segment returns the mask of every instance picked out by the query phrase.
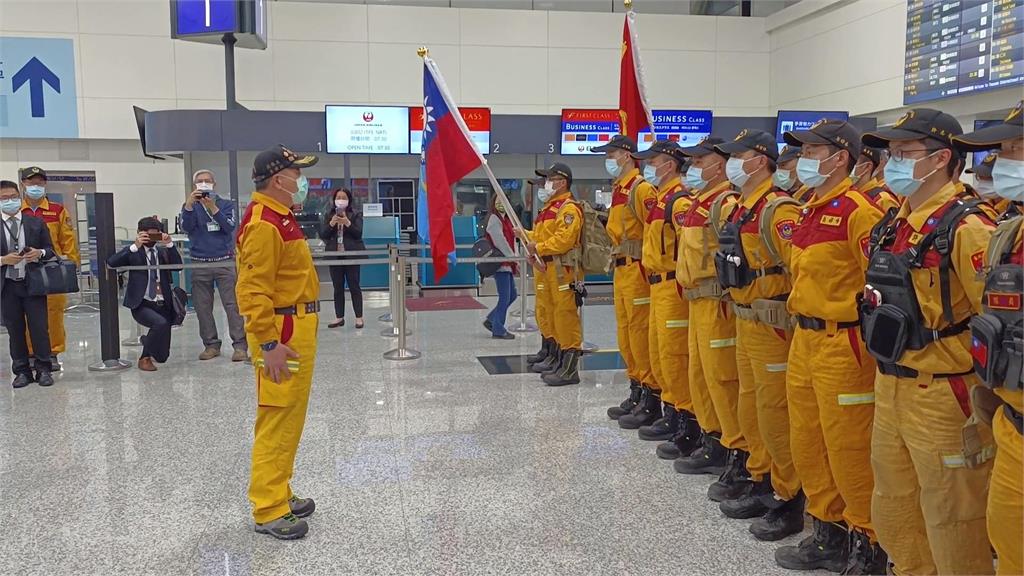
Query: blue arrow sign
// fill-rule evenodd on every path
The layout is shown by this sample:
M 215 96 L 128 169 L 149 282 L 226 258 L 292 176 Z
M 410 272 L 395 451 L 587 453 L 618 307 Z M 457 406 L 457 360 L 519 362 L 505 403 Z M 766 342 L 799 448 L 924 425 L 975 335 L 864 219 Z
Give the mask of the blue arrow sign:
M 44 64 L 37 57 L 33 57 L 12 77 L 12 92 L 17 92 L 24 84 L 28 83 L 31 102 L 31 116 L 35 118 L 45 117 L 43 83 L 49 84 L 59 95 L 61 91 L 59 78 Z

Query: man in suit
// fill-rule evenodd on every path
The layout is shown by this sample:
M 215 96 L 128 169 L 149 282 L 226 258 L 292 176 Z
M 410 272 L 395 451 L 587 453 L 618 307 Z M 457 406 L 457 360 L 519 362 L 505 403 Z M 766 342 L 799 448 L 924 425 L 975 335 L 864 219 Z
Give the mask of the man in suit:
M 34 380 L 42 386 L 51 386 L 54 382 L 51 373 L 51 353 L 47 319 L 47 300 L 45 295 L 30 297 L 26 279 L 26 265 L 54 257 L 54 251 L 49 233 L 43 220 L 22 212 L 21 197 L 18 185 L 11 181 L 1 181 L 0 186 L 0 213 L 3 225 L 0 235 L 0 315 L 8 330 L 13 371 L 15 378 L 12 384 L 15 389 L 25 387 Z M 26 322 L 33 348 L 37 355 L 34 376 L 30 365 L 26 329 Z
M 146 217 L 139 220 L 137 241 L 107 258 L 107 265 L 113 268 L 128 266 L 150 266 L 149 270 L 129 270 L 123 305 L 131 310 L 133 318 L 140 324 L 150 329 L 142 339 L 143 348 L 138 364 L 139 369 L 145 371 L 157 371 L 155 363 L 164 363 L 169 358 L 171 339 L 171 327 L 175 316 L 172 298 L 172 271 L 166 269 L 158 270 L 155 266 L 182 264 L 182 259 L 168 234 L 164 232 L 161 222 L 155 217 Z

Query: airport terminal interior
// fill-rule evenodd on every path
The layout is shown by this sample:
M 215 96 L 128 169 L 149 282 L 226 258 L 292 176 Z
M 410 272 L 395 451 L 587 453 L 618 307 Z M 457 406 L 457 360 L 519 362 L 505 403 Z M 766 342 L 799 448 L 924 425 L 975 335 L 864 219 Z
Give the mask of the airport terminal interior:
M 551 575 L 1024 574 L 1021 203 L 1024 199 L 1024 2 L 1018 0 L 30 0 L 0 0 L 0 510 L 0 575 Z M 954 256 L 930 246 L 894 282 L 877 258 L 947 233 Z

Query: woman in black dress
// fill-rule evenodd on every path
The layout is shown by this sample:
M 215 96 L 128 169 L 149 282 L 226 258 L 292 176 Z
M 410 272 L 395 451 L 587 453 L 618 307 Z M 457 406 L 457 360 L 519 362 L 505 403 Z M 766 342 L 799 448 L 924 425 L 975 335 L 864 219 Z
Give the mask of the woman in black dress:
M 325 243 L 327 252 L 336 252 L 338 257 L 342 257 L 346 251 L 361 251 L 366 249 L 362 238 L 363 228 L 363 213 L 354 209 L 351 192 L 346 188 L 339 188 L 334 191 L 333 205 L 325 215 L 320 231 L 320 237 Z M 345 325 L 345 296 L 344 291 L 346 282 L 351 295 L 355 318 L 355 328 L 364 327 L 362 291 L 360 287 L 360 268 L 358 264 L 344 265 L 330 266 L 330 273 L 333 286 L 336 320 L 328 325 L 329 329 L 340 327 Z M 353 259 L 362 257 L 354 255 Z

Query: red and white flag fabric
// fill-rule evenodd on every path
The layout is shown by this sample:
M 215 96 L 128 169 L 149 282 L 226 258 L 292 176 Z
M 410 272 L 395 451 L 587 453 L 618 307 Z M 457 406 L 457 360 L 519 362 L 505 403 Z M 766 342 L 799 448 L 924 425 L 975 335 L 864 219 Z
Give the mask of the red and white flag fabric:
M 653 117 L 646 100 L 643 68 L 639 53 L 637 37 L 636 13 L 631 8 L 625 14 L 621 52 L 619 100 L 620 132 L 636 140 L 640 132 L 653 126 Z

